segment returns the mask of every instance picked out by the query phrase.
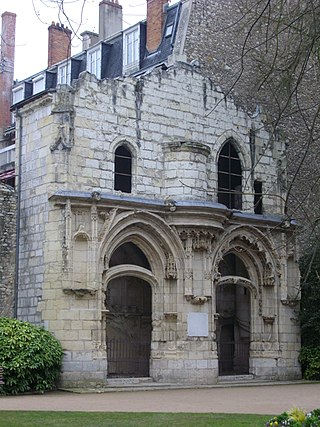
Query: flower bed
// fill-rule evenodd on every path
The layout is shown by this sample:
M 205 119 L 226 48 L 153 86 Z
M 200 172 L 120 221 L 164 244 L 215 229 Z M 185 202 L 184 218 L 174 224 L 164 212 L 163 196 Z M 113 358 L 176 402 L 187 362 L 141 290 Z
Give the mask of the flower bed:
M 308 413 L 306 413 L 302 410 L 298 408 L 294 408 L 289 411 L 281 414 L 272 418 L 266 423 L 265 427 L 285 427 L 283 426 L 292 427 L 320 427 L 320 408 L 314 410 Z

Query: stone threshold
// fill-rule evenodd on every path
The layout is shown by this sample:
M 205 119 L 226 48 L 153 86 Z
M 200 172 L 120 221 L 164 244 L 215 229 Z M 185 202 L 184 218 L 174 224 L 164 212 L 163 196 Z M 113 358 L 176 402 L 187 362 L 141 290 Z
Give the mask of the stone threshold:
M 162 390 L 179 389 L 203 389 L 218 388 L 241 387 L 266 386 L 313 384 L 318 382 L 302 380 L 282 381 L 261 380 L 253 379 L 249 379 L 245 380 L 242 375 L 240 381 L 239 377 L 236 381 L 234 377 L 232 381 L 220 380 L 224 377 L 219 377 L 218 383 L 209 385 L 203 384 L 190 384 L 168 383 L 164 383 L 154 382 L 152 378 L 146 378 L 142 379 L 134 378 L 130 378 L 108 379 L 105 386 L 95 387 L 82 387 L 76 388 L 60 387 L 59 390 L 62 391 L 79 394 L 94 393 L 125 392 Z

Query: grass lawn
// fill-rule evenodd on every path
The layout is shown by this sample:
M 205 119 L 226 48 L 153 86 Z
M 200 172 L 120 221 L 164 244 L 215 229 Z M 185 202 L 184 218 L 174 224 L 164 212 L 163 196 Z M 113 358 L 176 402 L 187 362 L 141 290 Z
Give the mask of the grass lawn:
M 207 426 L 218 427 L 263 427 L 270 416 L 266 415 L 220 414 L 204 413 L 200 414 L 188 413 L 126 413 L 76 412 L 12 411 L 0 411 L 0 426 L 3 427 L 95 427 L 107 427 L 105 426 L 120 427 L 126 426 L 133 427 L 201 427 Z

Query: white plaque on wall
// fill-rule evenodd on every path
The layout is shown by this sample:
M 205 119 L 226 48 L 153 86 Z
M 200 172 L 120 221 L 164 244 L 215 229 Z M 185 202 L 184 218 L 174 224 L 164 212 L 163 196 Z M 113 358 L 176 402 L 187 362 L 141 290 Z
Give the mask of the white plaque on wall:
M 190 312 L 188 314 L 188 336 L 199 337 L 207 337 L 208 335 L 208 313 Z

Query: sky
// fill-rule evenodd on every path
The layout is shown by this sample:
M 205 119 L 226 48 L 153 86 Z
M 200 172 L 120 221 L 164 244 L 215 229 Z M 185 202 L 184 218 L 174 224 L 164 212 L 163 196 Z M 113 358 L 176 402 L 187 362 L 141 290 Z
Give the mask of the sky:
M 48 27 L 53 22 L 59 22 L 71 28 L 77 29 L 78 37 L 73 37 L 72 50 L 73 55 L 82 50 L 81 46 L 80 33 L 86 30 L 96 32 L 98 32 L 98 22 L 99 6 L 100 0 L 0 0 L 0 14 L 6 11 L 17 14 L 16 25 L 15 73 L 15 79 L 21 80 L 30 76 L 46 68 L 47 64 Z M 123 12 L 124 28 L 144 19 L 146 15 L 146 0 L 119 0 L 119 4 L 123 5 Z M 57 4 L 63 2 L 65 11 L 70 21 L 69 24 L 64 16 L 60 13 Z M 170 5 L 175 3 L 179 0 L 171 0 Z M 84 2 L 83 14 L 81 19 L 81 10 Z

